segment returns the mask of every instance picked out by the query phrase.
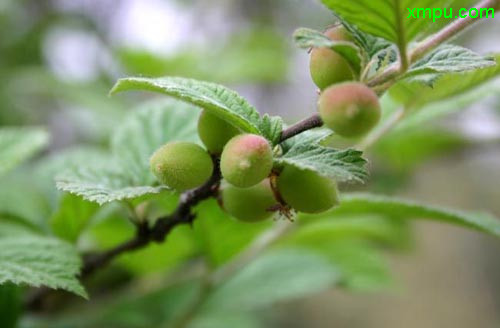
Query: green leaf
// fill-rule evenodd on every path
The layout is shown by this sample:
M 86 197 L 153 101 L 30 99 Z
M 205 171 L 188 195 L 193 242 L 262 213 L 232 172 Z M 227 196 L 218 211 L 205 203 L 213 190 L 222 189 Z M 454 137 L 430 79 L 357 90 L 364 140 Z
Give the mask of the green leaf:
M 355 41 L 364 51 L 368 56 L 368 58 L 371 58 L 380 52 L 390 47 L 392 48 L 393 44 L 383 39 L 364 32 L 360 30 L 355 26 L 344 20 L 340 17 L 338 17 L 343 26 L 350 32 L 353 37 Z
M 500 65 L 497 65 L 460 74 L 447 74 L 439 79 L 431 88 L 420 84 L 403 81 L 397 83 L 394 87 L 390 89 L 390 94 L 398 101 L 412 108 L 420 108 L 430 103 L 437 102 L 453 101 L 454 97 L 466 97 L 469 92 L 473 93 L 476 90 L 481 90 L 481 87 L 492 82 L 494 83 L 496 78 L 500 76 Z M 497 63 L 500 59 L 500 54 L 497 54 L 493 57 Z M 482 96 L 473 97 L 471 98 L 476 99 Z
M 425 219 L 458 225 L 500 237 L 500 220 L 488 214 L 479 212 L 468 212 L 455 210 L 437 206 L 424 205 L 419 203 L 398 198 L 368 194 L 361 194 L 353 193 L 344 195 L 341 200 L 341 205 L 330 212 L 335 215 L 372 214 L 386 215 L 391 218 L 402 219 Z
M 143 195 L 153 193 L 158 193 L 164 189 L 164 187 L 154 187 L 146 185 L 135 185 L 133 179 L 128 172 L 125 172 L 111 157 L 107 162 L 92 166 L 85 166 L 64 172 L 57 176 L 56 181 L 56 185 L 59 190 L 65 191 L 80 196 L 89 201 L 96 202 L 101 205 L 109 202 L 136 198 Z
M 333 41 L 319 31 L 307 28 L 299 28 L 293 33 L 294 41 L 299 47 L 308 49 L 312 47 L 316 48 L 325 47 L 331 49 L 343 57 L 351 66 L 355 72 L 360 72 L 361 68 L 362 56 L 357 45 L 351 42 L 339 41 Z
M 97 211 L 99 208 L 97 204 L 92 202 L 87 201 L 73 194 L 65 194 L 62 198 L 58 209 L 52 216 L 50 219 L 50 224 L 55 235 L 70 242 L 76 242 L 81 233 L 86 226 L 88 222 Z
M 141 106 L 130 114 L 115 132 L 112 139 L 112 155 L 107 158 L 100 156 L 90 163 L 71 167 L 57 176 L 56 181 L 58 189 L 78 195 L 88 200 L 102 204 L 118 200 L 132 199 L 146 194 L 157 193 L 167 187 L 155 186 L 156 181 L 149 168 L 149 159 L 154 151 L 162 145 L 169 141 L 198 141 L 196 124 L 198 110 L 192 106 L 172 99 L 159 101 L 151 102 Z
M 280 141 L 281 135 L 283 128 L 283 121 L 281 117 L 277 116 L 269 116 L 268 114 L 264 114 L 260 123 L 260 128 L 261 134 L 271 141 L 272 145 L 277 145 Z
M 49 136 L 46 130 L 39 128 L 15 127 L 2 127 L 0 130 L 0 176 L 4 174 L 45 147 L 48 144 Z
M 475 102 L 492 96 L 500 92 L 500 65 L 495 66 L 459 74 L 447 74 L 441 77 L 434 83 L 432 88 L 416 82 L 401 81 L 390 89 L 390 95 L 409 109 L 411 109 L 403 120 L 396 126 L 396 130 L 401 131 L 411 128 L 416 128 L 421 126 L 426 122 L 448 114 L 456 112 L 465 108 Z M 500 55 L 494 56 L 497 63 L 500 59 Z
M 449 8 L 451 4 L 449 0 L 358 0 L 354 1 L 336 0 L 322 0 L 322 2 L 336 14 L 344 20 L 355 26 L 365 32 L 380 37 L 404 47 L 418 36 L 426 35 L 426 33 L 435 29 L 430 19 L 408 17 L 409 12 L 407 8 Z M 441 21 L 450 21 L 442 19 Z M 434 23 L 437 25 L 443 23 Z
M 87 295 L 83 287 L 79 282 L 76 277 L 80 272 L 81 260 L 75 248 L 67 243 L 51 237 L 45 237 L 29 234 L 20 236 L 0 238 L 0 284 L 11 282 L 15 284 L 25 284 L 36 287 L 45 286 L 54 289 L 63 289 L 69 291 L 86 298 Z
M 282 157 L 275 158 L 275 162 L 281 165 L 292 165 L 299 168 L 312 170 L 323 176 L 335 179 L 340 182 L 363 182 L 368 178 L 368 174 L 365 168 L 366 160 L 361 157 L 362 152 L 354 149 L 338 150 L 326 147 L 320 145 L 319 142 L 330 135 L 322 130 L 319 131 L 301 134 L 291 139 L 290 143 L 287 144 L 287 148 Z
M 447 44 L 439 47 L 415 63 L 410 68 L 401 78 L 404 79 L 420 75 L 440 73 L 456 73 L 469 71 L 489 67 L 496 65 L 495 58 L 482 56 L 468 49 L 454 45 Z
M 241 310 L 267 306 L 276 302 L 312 294 L 330 288 L 337 280 L 338 276 L 337 271 L 326 259 L 314 252 L 302 249 L 293 248 L 276 250 L 263 255 L 249 264 L 223 283 L 220 287 L 215 290 L 206 303 L 205 310 L 213 310 L 228 309 Z
M 134 185 L 152 185 L 156 180 L 150 170 L 149 160 L 152 154 L 161 146 L 170 141 L 178 141 L 199 142 L 197 131 L 197 125 L 199 109 L 191 105 L 171 99 L 148 102 L 133 111 L 115 131 L 112 136 L 111 151 Z
M 216 115 L 226 120 L 243 131 L 251 133 L 259 133 L 260 117 L 256 109 L 235 92 L 223 86 L 218 84 L 190 79 L 175 77 L 153 78 L 126 78 L 118 80 L 110 93 L 113 94 L 124 91 L 135 90 L 142 90 L 163 93 L 198 106 L 204 109 L 212 112 Z

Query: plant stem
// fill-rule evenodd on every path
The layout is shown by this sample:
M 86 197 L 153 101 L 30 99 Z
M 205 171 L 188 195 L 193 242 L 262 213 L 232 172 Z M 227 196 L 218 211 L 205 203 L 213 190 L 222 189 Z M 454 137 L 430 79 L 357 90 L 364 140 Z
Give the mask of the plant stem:
M 213 273 L 212 278 L 212 283 L 217 284 L 224 280 L 228 277 L 232 275 L 257 257 L 262 251 L 266 249 L 283 235 L 291 230 L 294 226 L 289 220 L 282 220 L 278 222 L 270 229 L 261 234 L 253 243 L 233 260 Z
M 406 42 L 406 36 L 404 32 L 405 30 L 402 19 L 404 18 L 400 15 L 401 11 L 401 0 L 395 0 L 395 4 L 396 16 L 395 14 L 397 30 L 402 32 L 397 33 L 397 44 L 399 52 L 401 66 L 399 70 L 400 72 L 404 72 L 408 69 L 409 65 L 406 47 L 407 47 Z
M 318 113 L 311 116 L 301 121 L 300 121 L 286 129 L 282 131 L 280 142 L 282 142 L 286 140 L 307 130 L 322 126 L 323 122 Z
M 174 323 L 169 325 L 168 327 L 177 328 L 183 328 L 187 327 L 192 320 L 203 305 L 213 289 L 213 285 L 210 278 L 210 274 L 211 273 L 207 272 L 202 279 L 200 289 L 196 298 L 187 308 L 180 316 L 174 319 Z
M 445 27 L 438 32 L 430 36 L 421 42 L 411 51 L 410 56 L 410 61 L 414 62 L 419 59 L 431 50 L 455 36 L 465 29 L 473 24 L 475 22 L 480 20 L 467 15 L 467 17 L 457 19 L 450 24 Z M 483 0 L 472 7 L 478 9 L 485 8 L 489 8 L 498 5 L 499 0 Z
M 360 142 L 356 148 L 365 151 L 376 143 L 382 137 L 392 129 L 404 116 L 406 112 L 404 107 L 401 107 L 394 112 L 379 128 L 373 131 L 373 133 L 369 134 L 365 139 Z

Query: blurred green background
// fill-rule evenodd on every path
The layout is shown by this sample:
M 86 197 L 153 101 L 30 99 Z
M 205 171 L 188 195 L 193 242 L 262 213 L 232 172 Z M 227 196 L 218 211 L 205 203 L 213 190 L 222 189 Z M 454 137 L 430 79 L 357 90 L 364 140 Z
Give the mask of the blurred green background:
M 152 95 L 136 94 L 109 98 L 107 93 L 117 78 L 132 75 L 154 76 L 177 75 L 218 82 L 237 90 L 261 111 L 282 116 L 291 123 L 314 112 L 317 94 L 308 72 L 308 54 L 294 46 L 291 37 L 294 29 L 301 26 L 321 29 L 334 22 L 331 13 L 316 0 L 57 0 L 50 1 L 0 0 L 0 125 L 39 125 L 48 127 L 51 135 L 50 146 L 39 162 L 63 151 L 81 150 L 82 145 L 106 148 L 110 134 L 127 112 Z M 385 260 L 373 253 L 350 268 L 363 272 L 350 282 L 353 288 L 332 290 L 294 301 L 281 302 L 255 315 L 264 319 L 267 327 L 388 327 L 500 327 L 500 243 L 492 237 L 449 226 L 420 222 L 402 237 L 401 245 L 385 252 Z M 450 113 L 393 133 L 381 141 L 369 154 L 372 176 L 369 186 L 361 188 L 468 210 L 487 210 L 500 217 L 500 84 L 497 78 L 491 91 L 476 95 L 477 101 L 472 105 L 467 101 L 452 103 Z M 487 21 L 461 35 L 459 42 L 480 53 L 500 52 L 500 20 Z M 29 197 L 30 183 L 23 174 L 14 172 L 0 182 L 0 203 L 19 202 L 12 188 L 18 188 L 24 198 Z M 35 194 L 24 211 L 35 221 L 42 220 L 54 205 L 37 199 Z M 137 259 L 128 263 L 132 272 L 155 271 L 151 263 L 139 263 Z M 108 224 L 95 232 L 107 235 L 103 244 L 114 244 L 106 230 L 119 231 L 123 227 Z M 141 290 L 155 284 L 155 278 L 149 277 L 134 287 Z M 126 307 L 115 312 L 126 320 L 135 320 Z M 115 273 L 108 286 L 111 290 L 123 272 Z M 167 258 L 154 265 L 162 267 L 176 260 Z M 392 271 L 392 279 L 383 269 L 384 261 Z M 155 245 L 157 257 L 166 249 Z M 150 300 L 162 312 L 160 301 Z M 348 252 L 338 258 L 356 257 Z M 182 247 L 182 236 L 178 236 L 177 246 Z M 106 295 L 106 289 L 91 292 Z

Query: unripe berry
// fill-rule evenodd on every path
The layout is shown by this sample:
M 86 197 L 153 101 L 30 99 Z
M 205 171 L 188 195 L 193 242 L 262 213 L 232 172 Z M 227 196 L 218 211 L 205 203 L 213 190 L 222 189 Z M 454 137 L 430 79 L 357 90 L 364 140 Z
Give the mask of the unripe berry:
M 170 142 L 159 148 L 152 156 L 150 160 L 150 166 L 153 173 L 161 183 L 171 188 L 180 192 L 197 187 L 201 185 L 208 180 L 212 173 L 213 169 L 213 163 L 210 156 L 203 148 L 196 144 L 188 142 Z
M 260 182 L 270 174 L 273 164 L 273 157 L 272 150 L 268 141 L 264 138 L 258 135 L 250 134 L 244 134 L 233 137 L 225 146 L 221 156 L 221 172 L 223 177 L 230 183 L 235 186 L 242 188 L 250 187 Z
M 219 154 L 221 153 L 226 143 L 233 137 L 239 133 L 238 129 L 226 121 L 205 110 L 201 114 L 198 121 L 198 133 L 201 140 L 210 153 Z
M 270 209 L 272 206 L 277 204 L 272 190 L 270 186 L 269 179 L 265 179 L 259 183 L 249 188 L 240 188 L 227 184 L 222 191 L 222 201 L 224 209 L 232 216 L 242 221 L 253 222 L 264 220 L 269 218 L 274 214 Z
M 327 210 L 339 203 L 337 187 L 335 181 L 321 176 L 315 172 L 310 170 L 302 170 L 292 166 L 287 166 L 280 174 L 277 185 L 281 196 L 286 203 L 296 210 L 305 213 L 319 213 Z
M 311 76 L 315 84 L 321 89 L 323 89 L 333 84 L 354 80 L 354 75 L 351 67 L 347 61 L 340 55 L 334 51 L 325 47 L 320 48 L 313 48 L 310 57 L 310 70 Z M 328 29 L 324 34 L 334 41 L 352 41 L 352 38 L 343 26 L 339 26 Z
M 361 83 L 351 82 L 332 86 L 324 90 L 319 99 L 319 113 L 325 125 L 341 136 L 348 137 L 355 137 L 363 135 L 372 129 L 379 121 L 381 114 L 380 104 L 377 95 L 368 87 Z

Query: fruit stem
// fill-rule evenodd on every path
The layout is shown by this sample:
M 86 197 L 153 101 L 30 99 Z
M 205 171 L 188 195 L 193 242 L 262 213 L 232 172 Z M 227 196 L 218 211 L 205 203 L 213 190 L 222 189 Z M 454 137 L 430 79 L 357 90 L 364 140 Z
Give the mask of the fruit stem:
M 466 17 L 460 18 L 454 21 L 436 33 L 432 35 L 425 39 L 421 42 L 411 51 L 410 56 L 410 61 L 414 62 L 419 59 L 431 50 L 455 36 L 480 19 L 473 18 L 468 15 Z M 483 8 L 487 8 L 496 6 L 499 2 L 498 0 L 482 0 L 472 7 L 479 10 Z
M 322 126 L 323 122 L 318 113 L 311 116 L 298 122 L 293 125 L 282 131 L 280 139 L 280 143 L 286 140 L 307 130 Z
M 375 130 L 364 139 L 360 142 L 356 148 L 360 150 L 365 151 L 372 146 L 381 138 L 391 130 L 404 116 L 406 112 L 405 108 L 401 107 L 394 112 L 391 116 L 387 118 L 379 128 Z

